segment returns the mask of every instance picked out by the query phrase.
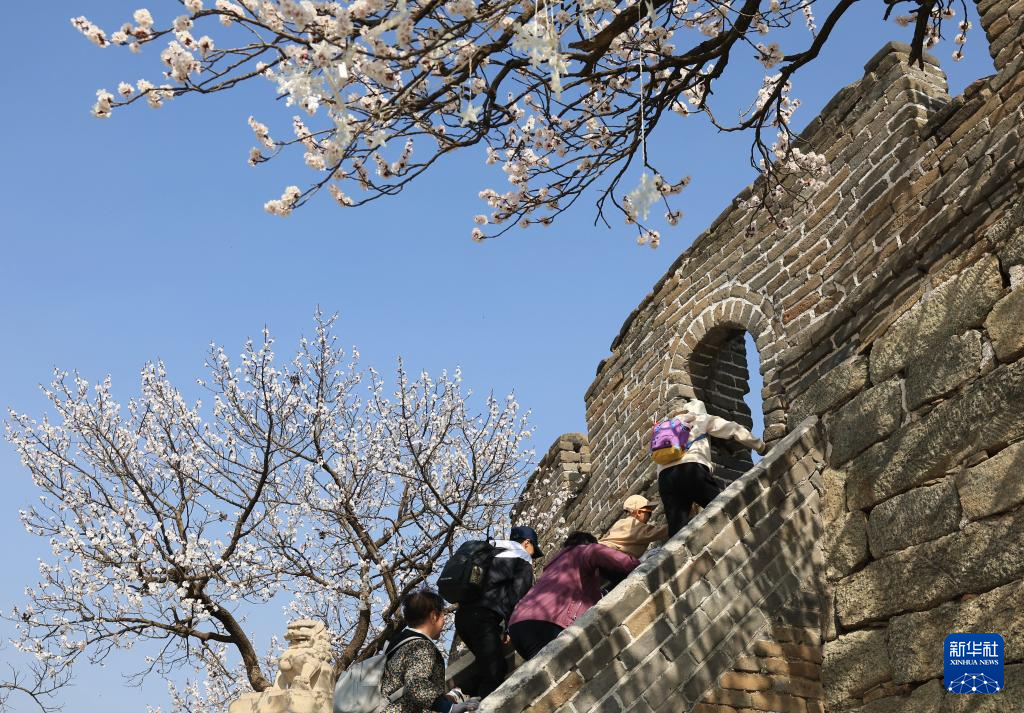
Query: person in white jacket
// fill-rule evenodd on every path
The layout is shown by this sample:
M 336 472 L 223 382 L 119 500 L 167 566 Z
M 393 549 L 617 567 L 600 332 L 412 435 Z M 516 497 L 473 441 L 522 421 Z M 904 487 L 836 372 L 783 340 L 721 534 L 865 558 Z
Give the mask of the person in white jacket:
M 707 437 L 731 438 L 763 455 L 766 447 L 764 441 L 739 424 L 707 413 L 705 404 L 700 399 L 691 399 L 673 416 L 681 419 L 690 427 L 689 444 L 681 458 L 673 462 L 657 466 L 659 493 L 666 512 L 669 537 L 673 536 L 689 522 L 691 509 L 694 501 L 705 508 L 719 493 L 720 489 L 711 477 L 713 469 L 710 445 Z

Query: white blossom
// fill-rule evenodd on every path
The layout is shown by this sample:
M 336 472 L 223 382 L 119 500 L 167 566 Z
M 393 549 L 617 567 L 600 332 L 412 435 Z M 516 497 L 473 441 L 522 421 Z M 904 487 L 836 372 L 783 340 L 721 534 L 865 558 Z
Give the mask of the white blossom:
M 266 202 L 264 207 L 267 212 L 273 215 L 286 216 L 290 214 L 301 195 L 300 189 L 296 186 L 289 186 L 285 190 L 280 199 L 271 200 Z
M 133 18 L 139 28 L 147 32 L 153 28 L 154 20 L 149 10 L 144 8 L 134 11 Z
M 240 693 L 265 683 L 281 647 L 274 641 L 266 652 L 255 651 L 248 616 L 278 616 L 267 604 L 280 597 L 288 618 L 315 618 L 330 624 L 336 655 L 352 644 L 358 651 L 373 650 L 386 638 L 402 593 L 430 578 L 461 541 L 503 531 L 534 456 L 525 444 L 532 434 L 514 396 L 480 398 L 481 412 L 472 411 L 459 368 L 436 376 L 409 373 L 401 362 L 390 384 L 337 346 L 330 319 L 317 314 L 315 329 L 290 358 L 279 359 L 270 333 L 248 342 L 236 362 L 218 345 L 211 345 L 200 400 L 191 400 L 171 382 L 163 362 L 145 365 L 138 395 L 124 403 L 116 400 L 110 378 L 92 384 L 79 374 L 57 371 L 45 391 L 53 414 L 39 420 L 11 411 L 7 434 L 42 497 L 20 513 L 25 530 L 48 541 L 53 555 L 39 563 L 39 584 L 26 589 L 22 605 L 3 615 L 18 629 L 17 648 L 38 658 L 52 675 L 69 670 L 83 658 L 139 646 L 139 678 L 192 671 L 183 684 L 169 685 L 169 708 L 179 712 L 221 713 Z M 209 640 L 210 635 L 225 636 L 231 621 L 232 645 Z M 552 522 L 542 513 L 530 523 L 542 530 Z
M 794 171 L 818 171 L 817 164 L 770 143 L 773 128 L 787 128 L 799 103 L 790 87 L 801 62 L 820 40 L 812 0 L 770 0 L 745 19 L 742 3 L 702 0 L 632 3 L 622 0 L 587 0 L 574 4 L 463 0 L 212 0 L 183 0 L 169 4 L 159 26 L 147 9 L 139 9 L 110 36 L 83 16 L 71 20 L 97 46 L 120 45 L 136 52 L 157 39 L 167 83 L 144 91 L 148 105 L 159 108 L 170 98 L 190 93 L 205 96 L 263 77 L 267 106 L 300 107 L 309 123 L 309 136 L 273 143 L 265 130 L 247 160 L 261 164 L 296 149 L 314 175 L 298 185 L 301 198 L 267 200 L 268 210 L 283 216 L 325 188 L 341 206 L 359 205 L 396 194 L 440 163 L 437 159 L 448 152 L 483 146 L 482 161 L 500 167 L 509 185 L 486 195 L 488 223 L 476 226 L 483 237 L 494 237 L 514 226 L 548 225 L 587 191 L 595 191 L 602 216 L 613 206 L 628 225 L 645 219 L 656 193 L 642 186 L 631 191 L 635 165 L 650 176 L 666 174 L 664 163 L 677 160 L 677 154 L 648 151 L 648 138 L 681 120 L 705 120 L 721 130 L 755 129 L 755 155 L 765 159 L 755 167 L 770 192 L 793 176 L 788 185 L 812 194 L 821 176 L 795 177 Z M 740 106 L 728 105 L 737 92 L 713 92 L 745 45 L 766 70 L 759 90 L 751 91 Z M 943 22 L 956 24 L 954 60 L 961 59 L 969 25 L 946 3 L 932 8 L 922 40 L 927 48 L 939 41 Z M 103 97 L 92 109 L 99 118 L 140 97 L 120 91 L 114 102 Z M 823 25 L 834 26 L 847 7 L 831 8 Z M 800 19 L 813 37 L 784 30 Z M 677 192 L 678 185 L 661 181 L 661 200 Z M 916 25 L 914 15 L 896 16 L 896 23 Z M 665 214 L 677 221 L 682 211 L 667 205 Z M 616 19 L 640 9 L 639 17 L 627 23 Z M 776 204 L 794 197 L 785 187 Z M 421 145 L 414 159 L 409 141 Z M 775 209 L 765 201 L 757 209 Z
M 111 116 L 114 97 L 109 91 L 102 89 L 96 92 L 97 100 L 93 107 L 92 112 L 93 116 L 100 118 L 108 118 Z
M 103 30 L 84 17 L 78 17 L 71 20 L 73 26 L 74 26 L 93 43 L 100 47 L 106 47 L 110 44 Z
M 632 209 L 628 212 L 632 220 L 647 220 L 650 208 L 663 197 L 657 183 L 658 177 L 652 178 L 646 171 L 642 174 L 640 183 L 627 197 Z

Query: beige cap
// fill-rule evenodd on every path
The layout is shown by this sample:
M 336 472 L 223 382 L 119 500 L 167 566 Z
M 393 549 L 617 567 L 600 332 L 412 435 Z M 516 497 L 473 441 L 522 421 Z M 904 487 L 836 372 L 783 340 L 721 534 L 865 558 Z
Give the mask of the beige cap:
M 633 511 L 644 509 L 654 509 L 654 505 L 650 503 L 648 499 L 641 495 L 631 495 L 625 499 L 623 506 L 624 510 L 632 512 Z

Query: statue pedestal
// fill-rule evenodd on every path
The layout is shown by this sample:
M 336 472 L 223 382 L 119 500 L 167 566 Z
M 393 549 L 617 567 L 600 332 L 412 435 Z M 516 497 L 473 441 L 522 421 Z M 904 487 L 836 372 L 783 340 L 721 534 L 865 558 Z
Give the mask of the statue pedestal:
M 227 713 L 331 713 L 331 701 L 330 697 L 319 691 L 296 689 L 269 689 L 263 692 L 247 694 L 231 704 Z

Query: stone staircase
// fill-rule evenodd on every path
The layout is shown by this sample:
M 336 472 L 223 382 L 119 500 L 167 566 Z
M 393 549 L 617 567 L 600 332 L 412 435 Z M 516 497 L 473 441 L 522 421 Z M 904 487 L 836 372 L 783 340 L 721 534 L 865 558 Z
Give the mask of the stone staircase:
M 511 713 L 521 711 L 575 713 L 590 711 L 724 713 L 742 709 L 802 713 L 824 711 L 820 674 L 823 613 L 820 507 L 825 442 L 817 417 L 810 417 L 777 443 L 767 456 L 730 486 L 660 550 L 532 660 L 522 666 L 482 704 L 481 711 Z

